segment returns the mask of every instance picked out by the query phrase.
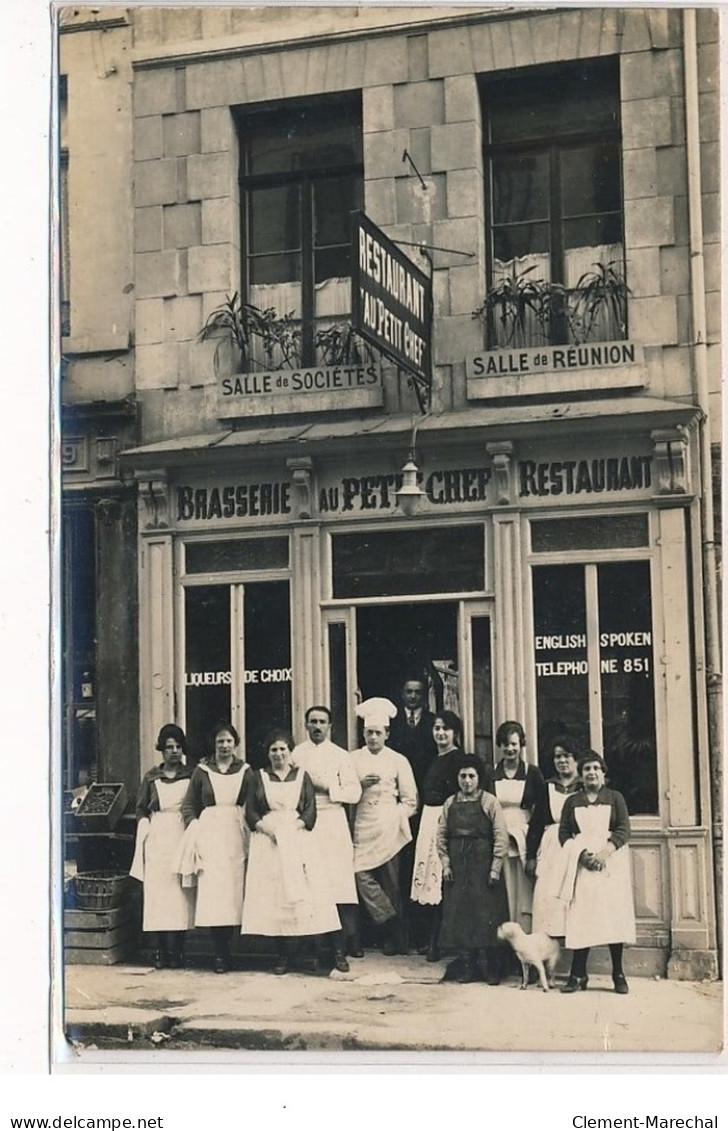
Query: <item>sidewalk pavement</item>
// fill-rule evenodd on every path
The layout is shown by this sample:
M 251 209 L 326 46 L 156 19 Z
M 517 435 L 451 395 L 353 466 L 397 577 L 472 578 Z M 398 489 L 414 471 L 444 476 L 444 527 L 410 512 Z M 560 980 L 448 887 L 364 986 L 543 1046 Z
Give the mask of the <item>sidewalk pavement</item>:
M 250 968 L 221 976 L 204 969 L 158 971 L 148 966 L 67 965 L 65 983 L 65 1030 L 75 1054 L 104 1049 L 156 1050 L 226 1049 L 283 1052 L 294 1050 L 355 1052 L 369 1050 L 416 1052 L 675 1053 L 710 1054 L 699 1059 L 709 1065 L 721 1050 L 723 1038 L 723 983 L 695 983 L 631 977 L 629 996 L 615 995 L 609 976 L 590 976 L 588 991 L 565 996 L 556 989 L 546 994 L 535 984 L 521 993 L 516 978 L 502 985 L 439 983 L 446 963 L 427 964 L 421 956 L 388 957 L 369 951 L 363 960 L 350 960 L 351 973 L 275 975 Z

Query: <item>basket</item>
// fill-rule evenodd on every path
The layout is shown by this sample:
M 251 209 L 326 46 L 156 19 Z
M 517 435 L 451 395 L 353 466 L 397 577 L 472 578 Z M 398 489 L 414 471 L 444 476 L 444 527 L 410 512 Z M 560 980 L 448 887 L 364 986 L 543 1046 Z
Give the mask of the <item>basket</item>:
M 115 873 L 102 871 L 77 873 L 75 878 L 76 904 L 81 910 L 106 911 L 118 907 L 123 901 L 127 886 L 128 877 L 127 873 Z

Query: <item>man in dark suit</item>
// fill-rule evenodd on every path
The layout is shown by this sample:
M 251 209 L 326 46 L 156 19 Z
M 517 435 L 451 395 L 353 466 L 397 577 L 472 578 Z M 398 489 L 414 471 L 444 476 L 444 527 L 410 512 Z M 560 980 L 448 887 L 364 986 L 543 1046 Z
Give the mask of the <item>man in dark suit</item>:
M 422 675 L 416 674 L 405 679 L 401 689 L 398 714 L 392 722 L 388 744 L 391 748 L 405 756 L 412 767 L 419 797 L 421 798 L 424 779 L 428 769 L 437 755 L 437 749 L 433 736 L 434 715 L 426 708 L 427 681 Z M 426 930 L 421 921 L 420 906 L 409 901 L 414 860 L 414 852 L 419 826 L 420 809 L 411 822 L 413 839 L 401 853 L 402 881 L 402 890 L 408 905 L 407 917 L 409 941 L 419 949 L 426 943 Z

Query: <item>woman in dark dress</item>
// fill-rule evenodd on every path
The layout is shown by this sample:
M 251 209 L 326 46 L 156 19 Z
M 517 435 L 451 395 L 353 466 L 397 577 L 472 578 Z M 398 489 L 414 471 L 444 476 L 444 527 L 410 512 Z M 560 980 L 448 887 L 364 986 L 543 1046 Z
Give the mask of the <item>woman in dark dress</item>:
M 410 895 L 412 901 L 427 909 L 428 931 L 427 962 L 435 962 L 440 958 L 439 934 L 442 917 L 442 868 L 437 849 L 436 838 L 439 817 L 445 800 L 455 794 L 458 788 L 457 773 L 462 758 L 461 743 L 462 726 L 460 718 L 453 711 L 443 710 L 434 718 L 433 737 L 439 755 L 427 770 L 422 787 L 422 811 L 415 849 L 413 874 Z
M 475 981 L 479 972 L 496 982 L 497 976 L 489 967 L 495 951 L 497 927 L 508 919 L 508 908 L 502 871 L 508 848 L 508 835 L 500 805 L 495 797 L 482 789 L 482 763 L 474 755 L 463 755 L 458 774 L 458 792 L 444 802 L 438 825 L 437 848 L 442 864 L 443 884 L 443 916 L 440 938 L 442 947 L 459 951 L 460 967 L 458 981 L 465 983 Z

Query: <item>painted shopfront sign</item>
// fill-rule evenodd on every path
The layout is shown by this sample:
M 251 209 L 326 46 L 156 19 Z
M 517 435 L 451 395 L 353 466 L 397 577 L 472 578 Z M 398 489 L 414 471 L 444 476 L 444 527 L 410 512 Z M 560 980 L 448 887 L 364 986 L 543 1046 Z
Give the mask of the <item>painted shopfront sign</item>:
M 652 456 L 648 454 L 607 454 L 588 459 L 512 460 L 513 501 L 526 506 L 569 498 L 591 499 L 607 495 L 644 497 L 652 490 Z M 180 483 L 175 489 L 177 523 L 200 523 L 266 520 L 289 520 L 297 518 L 296 493 L 291 479 L 273 479 L 199 484 Z M 357 468 L 356 473 L 343 475 L 327 468 L 312 473 L 310 483 L 311 512 L 318 517 L 391 514 L 397 509 L 396 493 L 402 482 L 401 471 L 379 467 Z M 496 506 L 492 464 L 475 460 L 463 466 L 422 466 L 417 479 L 423 492 L 422 511 L 431 513 Z
M 244 401 L 252 397 L 265 396 L 278 399 L 293 394 L 306 395 L 318 393 L 346 391 L 376 387 L 382 381 L 379 366 L 371 364 L 366 366 L 332 366 L 271 372 L 242 373 L 225 377 L 221 382 L 221 395 L 223 399 Z M 334 407 L 340 407 L 338 401 Z
M 628 341 L 611 341 L 576 345 L 543 346 L 536 348 L 491 350 L 470 354 L 466 359 L 467 396 L 473 399 L 488 399 L 510 396 L 542 395 L 561 392 L 644 387 L 648 381 L 642 344 Z

